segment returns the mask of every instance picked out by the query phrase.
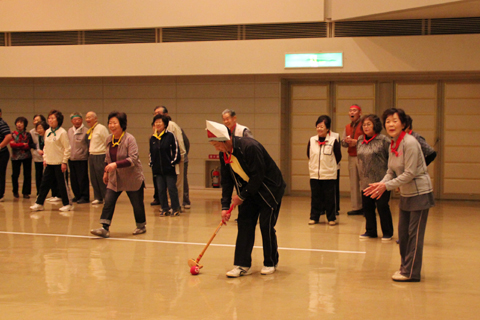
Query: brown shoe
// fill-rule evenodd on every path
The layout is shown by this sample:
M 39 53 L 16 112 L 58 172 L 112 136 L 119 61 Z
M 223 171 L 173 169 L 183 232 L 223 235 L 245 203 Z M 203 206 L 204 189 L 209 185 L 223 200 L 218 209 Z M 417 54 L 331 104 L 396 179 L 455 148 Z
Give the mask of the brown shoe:
M 136 228 L 133 232 L 132 234 L 135 235 L 143 234 L 146 233 L 146 228 L 145 226 L 141 228 Z

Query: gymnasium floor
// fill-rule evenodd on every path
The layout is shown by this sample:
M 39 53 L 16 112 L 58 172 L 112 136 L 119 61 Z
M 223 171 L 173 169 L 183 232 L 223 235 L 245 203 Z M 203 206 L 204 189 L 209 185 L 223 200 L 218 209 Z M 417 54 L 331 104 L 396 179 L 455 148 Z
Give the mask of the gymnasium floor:
M 349 209 L 349 198 L 342 198 L 339 224 L 332 228 L 324 223 L 308 226 L 309 197 L 284 197 L 277 228 L 280 250 L 280 262 L 277 272 L 268 276 L 259 275 L 262 264 L 262 249 L 257 247 L 253 253 L 253 274 L 235 279 L 226 279 L 225 272 L 232 268 L 236 226 L 233 221 L 222 228 L 201 261 L 204 267 L 198 276 L 190 275 L 187 260 L 198 256 L 220 221 L 219 190 L 191 190 L 192 208 L 178 217 L 156 217 L 158 207 L 151 207 L 152 191 L 147 189 L 145 199 L 147 215 L 147 233 L 135 237 L 131 233 L 135 227 L 131 206 L 125 193 L 120 198 L 111 228 L 111 239 L 100 239 L 89 235 L 89 229 L 97 228 L 102 206 L 76 205 L 75 211 L 63 215 L 58 211 L 59 205 L 46 204 L 45 211 L 32 214 L 29 209 L 34 199 L 12 201 L 12 196 L 7 193 L 5 202 L 0 203 L 0 319 L 315 319 L 478 319 L 480 312 L 480 251 L 480 217 L 479 202 L 441 201 L 431 210 L 427 226 L 422 283 L 394 283 L 390 277 L 398 269 L 400 258 L 395 240 L 385 243 L 378 239 L 360 241 L 358 237 L 364 230 L 364 218 L 360 216 L 347 216 L 345 212 Z M 398 221 L 397 200 L 391 200 L 394 223 Z M 260 235 L 256 245 L 261 246 Z

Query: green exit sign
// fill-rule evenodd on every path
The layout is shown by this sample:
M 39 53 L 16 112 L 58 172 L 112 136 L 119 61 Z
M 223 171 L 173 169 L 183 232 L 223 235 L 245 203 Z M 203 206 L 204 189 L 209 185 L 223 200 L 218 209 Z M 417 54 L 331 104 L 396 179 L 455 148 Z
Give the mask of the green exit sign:
M 300 54 L 285 54 L 285 68 L 313 68 L 336 67 L 343 67 L 343 53 L 304 53 Z

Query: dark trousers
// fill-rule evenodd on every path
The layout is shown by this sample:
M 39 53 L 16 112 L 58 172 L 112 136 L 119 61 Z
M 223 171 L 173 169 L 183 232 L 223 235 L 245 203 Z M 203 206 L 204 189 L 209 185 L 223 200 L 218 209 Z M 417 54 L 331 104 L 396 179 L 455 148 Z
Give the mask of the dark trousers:
M 52 187 L 52 196 L 53 194 L 54 182 L 55 180 L 60 196 L 62 199 L 63 206 L 71 204 L 71 200 L 69 194 L 69 189 L 67 181 L 67 171 L 62 172 L 61 165 L 47 165 L 45 169 L 40 188 L 40 191 L 36 200 L 36 203 L 42 205 L 44 204 L 46 197 Z
M 43 171 L 44 167 L 43 166 L 43 162 L 34 162 L 35 170 L 35 181 L 36 185 L 37 195 L 39 194 L 41 182 L 43 177 Z
M 158 192 L 158 188 L 156 180 L 156 176 L 157 175 L 153 174 L 153 168 L 152 171 L 152 175 L 154 187 L 154 193 L 153 195 L 154 201 L 159 202 L 160 202 L 158 197 L 159 193 Z
M 84 160 L 74 161 L 69 160 L 70 175 L 70 179 L 72 191 L 74 195 L 77 200 L 83 199 L 84 200 L 89 201 L 90 197 L 89 196 L 89 189 L 88 166 L 88 160 Z
M 186 162 L 184 162 L 184 187 L 183 202 L 183 206 L 192 204 L 191 203 L 189 197 L 189 192 L 188 175 L 188 161 Z
M 246 267 L 251 267 L 252 261 L 251 256 L 255 240 L 255 232 L 257 221 L 259 221 L 263 244 L 264 262 L 264 266 L 276 266 L 279 260 L 278 247 L 275 227 L 278 217 L 281 203 L 274 209 L 267 205 L 260 196 L 257 195 L 246 200 L 238 208 L 238 232 L 235 251 L 234 265 Z
M 398 232 L 399 238 L 399 245 L 401 260 L 400 273 L 405 276 L 413 279 L 420 280 L 423 255 L 424 238 L 429 209 L 417 211 L 405 211 L 400 209 L 399 216 Z
M 155 175 L 155 182 L 157 187 L 158 193 L 158 198 L 161 205 L 162 211 L 168 211 L 169 209 L 168 199 L 167 192 L 167 188 L 171 201 L 171 206 L 174 212 L 176 211 L 180 211 L 181 207 L 180 206 L 177 188 L 176 185 L 177 179 L 177 175 Z
M 19 186 L 18 179 L 20 175 L 21 166 L 23 165 L 23 180 L 22 195 L 31 195 L 31 184 L 32 158 L 27 159 L 19 160 L 12 160 L 12 190 L 14 194 L 18 194 Z
M 369 236 L 376 237 L 377 235 L 377 228 L 376 213 L 375 209 L 377 209 L 380 219 L 380 221 L 383 237 L 389 237 L 393 236 L 394 231 L 392 218 L 391 211 L 389 205 L 390 195 L 391 191 L 385 191 L 381 197 L 377 200 L 371 198 L 366 196 L 362 195 L 362 204 L 366 221 L 366 232 Z
M 315 221 L 319 221 L 320 215 L 326 213 L 328 221 L 336 221 L 336 180 L 324 180 L 310 179 L 311 195 L 311 208 L 310 219 Z
M 105 154 L 97 155 L 90 154 L 88 162 L 89 162 L 90 178 L 91 183 L 94 193 L 94 199 L 96 200 L 103 201 L 106 195 L 106 186 L 103 181 L 103 177 L 105 166 Z
M 145 185 L 143 183 L 139 190 L 135 191 L 126 191 L 134 211 L 134 215 L 137 227 L 141 228 L 146 225 L 146 219 L 144 201 L 144 189 Z M 100 224 L 106 224 L 110 226 L 113 218 L 114 213 L 117 200 L 120 195 L 123 191 L 116 191 L 107 188 L 104 204 L 100 220 Z
M 10 157 L 8 149 L 5 149 L 5 151 L 0 152 L 0 199 L 4 197 L 6 181 L 6 173 L 7 167 L 9 160 Z
M 340 210 L 340 169 L 337 170 L 336 188 L 336 195 L 335 193 L 336 199 L 336 212 L 339 212 Z

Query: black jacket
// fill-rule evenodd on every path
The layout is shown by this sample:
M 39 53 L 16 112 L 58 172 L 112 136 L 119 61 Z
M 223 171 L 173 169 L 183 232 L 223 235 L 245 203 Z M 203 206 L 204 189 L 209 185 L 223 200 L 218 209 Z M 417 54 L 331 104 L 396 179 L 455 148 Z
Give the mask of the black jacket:
M 233 154 L 238 160 L 242 168 L 249 178 L 249 182 L 244 181 L 240 176 L 233 171 L 230 164 L 225 164 L 223 151 L 220 154 L 221 167 L 222 203 L 222 209 L 227 211 L 230 207 L 233 189 L 235 187 L 238 195 L 243 201 L 258 194 L 267 205 L 274 209 L 276 209 L 283 196 L 286 185 L 283 179 L 281 171 L 265 149 L 259 142 L 252 138 L 246 137 L 232 137 L 233 149 Z
M 181 159 L 180 150 L 179 145 L 174 135 L 170 131 L 165 131 L 160 141 L 155 136 L 151 136 L 150 141 L 150 161 L 149 165 L 152 167 L 152 171 L 154 175 L 175 175 L 175 164 L 179 163 Z

